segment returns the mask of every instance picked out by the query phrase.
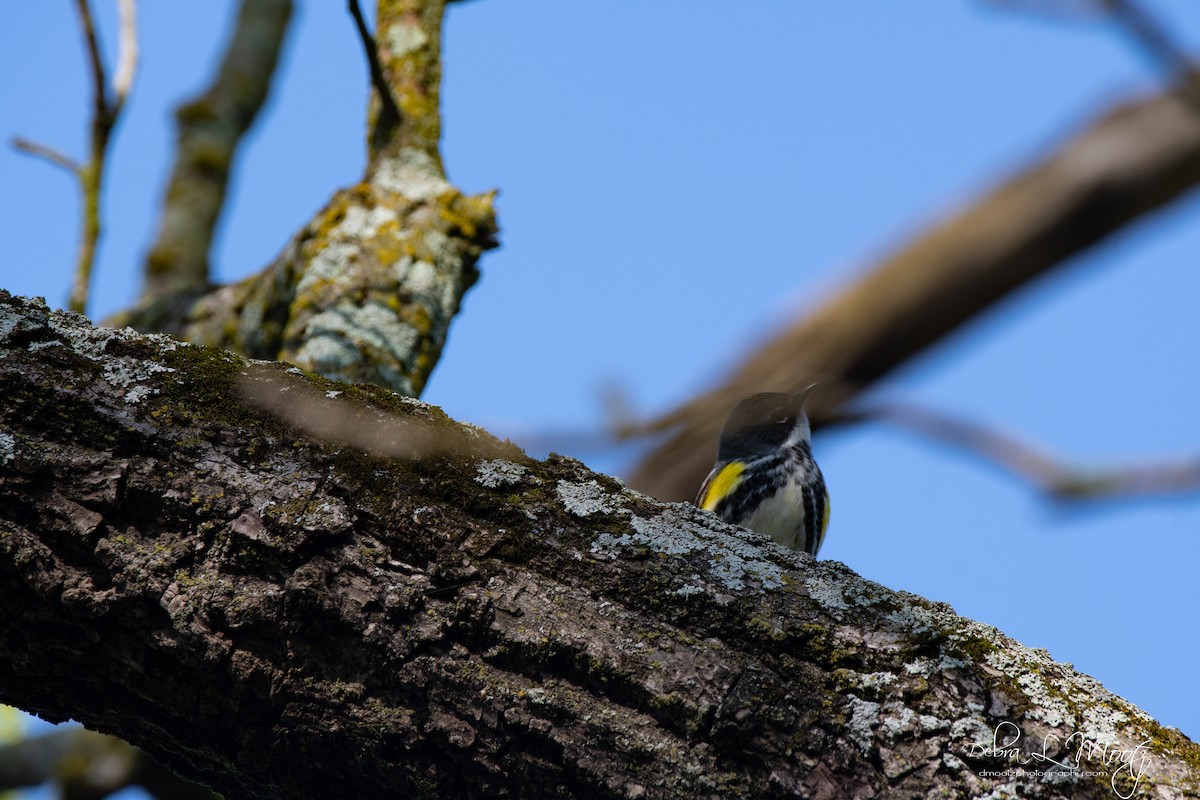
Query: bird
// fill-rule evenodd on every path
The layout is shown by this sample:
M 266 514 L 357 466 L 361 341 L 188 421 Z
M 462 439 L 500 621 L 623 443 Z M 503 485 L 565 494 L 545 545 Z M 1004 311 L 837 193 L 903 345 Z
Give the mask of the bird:
M 798 393 L 757 393 L 744 398 L 730 413 L 719 440 L 716 463 L 700 488 L 696 505 L 719 516 L 726 521 L 768 535 L 781 544 L 816 556 L 824 540 L 829 521 L 830 503 L 823 476 L 812 455 L 810 426 L 804 405 L 815 384 Z

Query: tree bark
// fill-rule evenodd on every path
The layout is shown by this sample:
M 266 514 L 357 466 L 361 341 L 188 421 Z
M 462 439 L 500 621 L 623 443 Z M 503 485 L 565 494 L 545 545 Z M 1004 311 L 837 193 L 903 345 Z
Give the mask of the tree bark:
M 71 717 L 136 744 L 184 775 L 234 797 L 815 797 L 1049 797 L 1198 796 L 1200 748 L 1070 668 L 942 605 L 865 581 L 843 565 L 792 552 L 687 505 L 661 505 L 561 456 L 540 463 L 431 407 L 373 387 L 351 386 L 159 336 L 93 328 L 82 318 L 0 292 L 0 641 L 0 699 L 54 720 Z M 1008 725 L 1021 731 L 1026 773 L 992 742 Z M 316 406 L 344 421 L 277 417 L 263 408 Z M 330 436 L 365 430 L 370 453 L 307 433 L 320 427 Z M 384 457 L 421 441 L 411 458 Z M 1044 753 L 1081 771 L 1037 760 Z

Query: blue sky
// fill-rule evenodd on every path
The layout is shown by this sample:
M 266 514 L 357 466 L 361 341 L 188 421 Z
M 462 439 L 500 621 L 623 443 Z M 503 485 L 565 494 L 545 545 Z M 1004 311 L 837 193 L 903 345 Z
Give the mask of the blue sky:
M 450 179 L 467 192 L 498 187 L 502 250 L 488 254 L 424 399 L 516 441 L 544 442 L 550 432 L 589 433 L 603 426 L 602 390 L 616 385 L 639 412 L 652 416 L 708 386 L 773 331 L 824 298 L 904 237 L 966 202 L 1117 99 L 1153 89 L 1159 76 L 1116 32 L 1098 23 L 1068 23 L 1004 12 L 995 3 L 789 2 L 486 2 L 452 6 L 445 41 L 444 152 Z M 1194 681 L 1200 599 L 1200 497 L 1105 503 L 1078 510 L 1052 505 L 1006 474 L 893 429 L 876 425 L 820 437 L 815 446 L 833 496 L 833 520 L 822 556 L 843 561 L 868 578 L 944 602 L 1092 675 L 1166 724 L 1200 738 L 1200 693 Z M 1198 452 L 1200 195 L 1136 226 L 986 315 L 878 388 L 875 397 L 910 401 L 991 424 L 1087 464 L 1129 463 Z M 302 2 L 273 98 L 244 149 L 214 259 L 220 280 L 235 279 L 263 267 L 333 191 L 361 174 L 366 73 L 344 2 Z M 92 316 L 101 317 L 132 302 L 172 153 L 171 108 L 207 81 L 234 3 L 141 3 L 143 65 L 112 153 Z M 82 154 L 88 86 L 70 3 L 17 3 L 0 26 L 0 129 Z M 73 184 L 57 170 L 4 149 L 0 153 L 0 287 L 65 303 L 76 242 L 78 203 Z M 1193 51 L 1200 51 L 1200 13 L 1193 0 L 1148 2 Z M 631 455 L 594 449 L 568 451 L 603 471 L 622 471 Z M 98 9 L 105 35 L 113 33 L 113 8 L 102 0 Z

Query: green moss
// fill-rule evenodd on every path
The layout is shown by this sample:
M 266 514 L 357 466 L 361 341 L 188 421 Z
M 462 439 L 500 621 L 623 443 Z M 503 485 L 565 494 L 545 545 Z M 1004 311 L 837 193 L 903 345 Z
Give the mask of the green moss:
M 988 656 L 996 652 L 998 648 L 994 642 L 986 638 L 967 634 L 960 632 L 952 640 L 951 650 L 954 655 L 964 658 L 975 664 L 983 664 L 987 662 Z

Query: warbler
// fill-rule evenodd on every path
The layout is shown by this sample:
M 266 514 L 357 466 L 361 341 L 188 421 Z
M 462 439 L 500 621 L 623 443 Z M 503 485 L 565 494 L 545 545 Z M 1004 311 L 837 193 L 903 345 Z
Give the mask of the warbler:
M 720 436 L 716 463 L 701 487 L 696 502 L 700 508 L 714 512 L 727 521 L 770 536 L 781 544 L 816 556 L 823 542 L 829 519 L 830 504 L 823 477 L 811 453 L 811 427 L 803 404 L 815 385 L 798 394 L 758 393 L 743 399 L 732 411 Z

